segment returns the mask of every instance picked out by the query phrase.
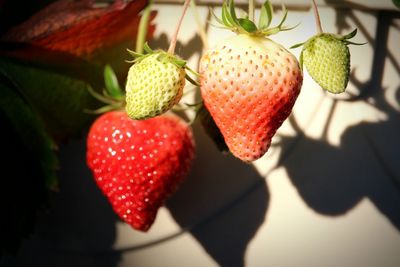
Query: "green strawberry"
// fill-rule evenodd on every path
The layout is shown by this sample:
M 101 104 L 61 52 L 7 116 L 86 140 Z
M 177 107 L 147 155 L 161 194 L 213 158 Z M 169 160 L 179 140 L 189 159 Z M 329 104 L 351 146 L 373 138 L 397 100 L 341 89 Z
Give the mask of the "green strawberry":
M 355 36 L 357 29 L 345 36 L 328 33 L 321 33 L 314 36 L 304 43 L 294 46 L 294 48 L 304 44 L 300 59 L 301 64 L 304 63 L 310 76 L 324 89 L 332 93 L 337 94 L 344 92 L 348 84 L 350 72 L 350 54 L 348 46 L 350 44 L 356 44 L 347 40 Z
M 185 62 L 176 58 L 164 51 L 156 51 L 145 55 L 141 55 L 136 59 L 135 64 L 131 66 L 128 74 L 126 86 L 126 111 L 129 117 L 133 119 L 145 119 L 157 116 L 167 111 L 180 101 L 185 83 Z

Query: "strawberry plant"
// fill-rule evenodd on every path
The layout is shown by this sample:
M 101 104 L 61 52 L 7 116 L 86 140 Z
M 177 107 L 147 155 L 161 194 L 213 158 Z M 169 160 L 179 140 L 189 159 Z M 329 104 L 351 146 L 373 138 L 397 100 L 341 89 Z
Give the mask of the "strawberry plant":
M 105 113 L 93 125 L 88 137 L 87 159 L 98 185 L 107 197 L 117 214 L 135 229 L 147 231 L 154 220 L 158 209 L 169 195 L 174 192 L 188 170 L 193 153 L 193 142 L 187 126 L 182 128 L 179 123 L 167 129 L 161 146 L 156 146 L 167 117 L 163 114 L 174 108 L 181 99 L 186 79 L 200 87 L 202 102 L 198 104 L 186 104 L 186 107 L 193 107 L 207 133 L 215 140 L 221 150 L 228 150 L 236 157 L 245 162 L 251 162 L 260 158 L 267 152 L 274 134 L 290 114 L 302 87 L 303 76 L 301 66 L 296 57 L 282 45 L 272 40 L 269 36 L 295 28 L 284 25 L 288 13 L 283 5 L 283 17 L 276 26 L 271 26 L 273 9 L 269 0 L 262 5 L 258 23 L 254 23 L 254 1 L 249 1 L 249 14 L 237 15 L 233 0 L 223 1 L 221 17 L 214 15 L 215 19 L 224 28 L 232 31 L 237 35 L 220 41 L 214 48 L 206 50 L 200 60 L 198 75 L 187 66 L 185 61 L 174 54 L 178 33 L 189 2 L 185 0 L 183 12 L 175 31 L 168 51 L 150 49 L 146 42 L 138 43 L 136 51 L 127 50 L 134 58 L 128 74 L 124 95 L 110 69 L 106 73 L 106 89 L 104 97 L 92 91 L 93 95 L 109 105 L 96 111 L 96 113 Z M 333 56 L 342 69 L 330 74 L 330 78 L 343 87 L 347 85 L 349 65 L 348 53 L 331 41 L 333 35 L 312 37 L 302 52 L 302 58 L 312 74 L 314 69 L 320 71 L 320 65 L 326 64 L 319 56 L 326 47 L 311 50 L 310 46 L 319 46 L 321 42 L 328 42 Z M 167 155 L 163 161 L 155 157 L 155 152 L 180 158 L 181 163 Z M 347 45 L 355 32 L 340 39 L 341 44 Z M 198 77 L 199 84 L 187 74 L 187 70 Z M 113 109 L 125 110 L 126 114 L 121 111 L 107 112 Z M 176 134 L 182 133 L 180 137 L 172 137 L 175 130 Z M 159 176 L 153 177 L 154 169 Z M 166 173 L 160 170 L 167 167 Z M 312 59 L 315 53 L 319 57 Z M 344 58 L 340 59 L 339 55 L 343 54 Z
M 168 50 L 154 50 L 144 41 L 154 28 L 147 23 L 151 17 L 150 4 L 144 11 L 139 29 L 132 26 L 139 21 L 137 15 L 133 21 L 130 15 L 138 13 L 148 2 L 144 1 L 125 2 L 116 0 L 108 9 L 96 9 L 86 6 L 90 1 L 79 3 L 60 0 L 19 26 L 9 29 L 1 38 L 2 42 L 25 42 L 22 50 L 0 50 L 0 87 L 4 89 L 0 109 L 2 118 L 32 155 L 40 155 L 35 161 L 39 167 L 36 171 L 44 180 L 39 182 L 47 189 L 56 187 L 57 183 L 54 173 L 57 162 L 54 152 L 57 141 L 78 133 L 92 117 L 82 110 L 96 109 L 92 113 L 101 114 L 91 126 L 87 139 L 87 162 L 97 184 L 121 219 L 137 230 L 147 231 L 155 220 L 158 209 L 177 189 L 189 171 L 194 155 L 194 141 L 189 124 L 170 112 L 178 105 L 194 109 L 208 134 L 217 141 L 221 150 L 229 151 L 237 158 L 248 163 L 261 158 L 269 149 L 273 136 L 290 114 L 302 87 L 303 77 L 303 63 L 312 78 L 324 89 L 335 94 L 344 92 L 348 84 L 350 72 L 350 53 L 347 45 L 356 44 L 350 41 L 356 34 L 356 30 L 344 36 L 323 32 L 315 2 L 313 1 L 319 33 L 293 48 L 303 46 L 299 60 L 281 44 L 272 39 L 272 35 L 295 28 L 284 25 L 288 13 L 283 5 L 283 17 L 277 25 L 272 26 L 273 7 L 269 0 L 262 4 L 258 22 L 254 18 L 255 0 L 249 0 L 249 12 L 239 16 L 233 0 L 223 1 L 221 16 L 213 15 L 221 27 L 236 33 L 233 37 L 221 40 L 214 48 L 206 49 L 200 60 L 199 73 L 189 68 L 186 61 L 174 53 L 178 34 L 190 0 L 186 0 Z M 104 67 L 88 61 L 101 49 L 107 49 L 137 33 L 137 51 L 127 50 L 134 58 L 126 68 L 126 72 L 118 76 L 108 64 L 104 69 L 104 84 L 100 79 L 99 71 Z M 201 102 L 194 104 L 180 104 L 187 79 L 200 90 Z M 117 80 L 126 76 L 125 91 L 120 88 Z M 100 108 L 92 101 L 96 99 L 108 105 Z M 206 37 L 203 30 L 198 30 L 206 48 Z M 106 90 L 101 94 L 91 88 L 99 89 L 104 85 Z M 17 106 L 25 116 L 15 116 Z M 31 135 L 36 136 L 37 143 L 28 142 Z M 37 56 L 39 50 L 43 59 Z

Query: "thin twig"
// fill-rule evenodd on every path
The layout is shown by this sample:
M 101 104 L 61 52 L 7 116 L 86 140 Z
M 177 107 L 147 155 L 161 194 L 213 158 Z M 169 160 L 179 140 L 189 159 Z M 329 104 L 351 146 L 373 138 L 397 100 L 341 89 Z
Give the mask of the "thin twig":
M 204 50 L 208 50 L 208 40 L 207 35 L 204 28 L 203 24 L 200 18 L 197 6 L 195 0 L 191 0 L 191 8 L 196 22 L 199 35 L 202 41 L 203 47 Z
M 152 0 L 150 0 L 147 6 L 144 10 L 142 16 L 140 20 L 137 36 L 136 45 L 136 52 L 142 54 L 143 52 L 143 47 L 146 40 L 147 32 L 149 21 L 150 16 L 151 12 Z
M 320 19 L 318 8 L 315 0 L 311 0 L 312 5 L 315 18 L 316 22 L 316 27 L 319 34 L 323 32 Z
M 175 49 L 178 36 L 179 31 L 184 17 L 186 13 L 188 7 L 190 3 L 190 0 L 185 0 L 184 6 L 183 7 L 183 11 L 176 28 L 169 47 L 168 52 L 170 54 L 174 54 Z
M 254 21 L 254 17 L 255 5 L 255 0 L 249 0 L 248 8 L 248 12 L 249 20 Z

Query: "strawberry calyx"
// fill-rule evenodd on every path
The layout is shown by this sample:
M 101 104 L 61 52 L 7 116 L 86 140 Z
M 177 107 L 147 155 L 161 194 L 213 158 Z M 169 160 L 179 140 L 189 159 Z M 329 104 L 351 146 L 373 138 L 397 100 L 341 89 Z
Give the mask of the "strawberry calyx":
M 136 64 L 151 55 L 158 54 L 157 59 L 159 61 L 163 63 L 171 63 L 175 65 L 177 67 L 181 69 L 185 69 L 185 71 L 188 71 L 198 78 L 199 74 L 200 73 L 198 73 L 189 67 L 187 65 L 187 61 L 186 61 L 182 59 L 177 56 L 165 51 L 161 50 L 153 50 L 146 42 L 143 47 L 144 53 L 140 53 L 127 49 L 128 53 L 135 58 L 132 60 L 127 60 L 128 63 L 131 63 Z M 197 82 L 186 73 L 185 77 L 188 81 L 194 85 L 199 86 L 198 82 Z
M 299 59 L 300 67 L 303 68 L 303 53 L 304 49 L 305 49 L 313 44 L 314 40 L 318 38 L 325 37 L 342 42 L 347 46 L 348 45 L 363 45 L 367 43 L 357 43 L 350 41 L 349 40 L 353 38 L 357 33 L 357 28 L 348 34 L 342 36 L 342 35 L 335 34 L 331 33 L 327 33 L 323 32 L 315 35 L 310 38 L 306 41 L 301 43 L 296 44 L 290 47 L 292 49 L 297 48 L 303 46 L 303 50 L 300 55 Z
M 269 0 L 265 1 L 261 8 L 261 12 L 257 26 L 254 21 L 250 19 L 247 13 L 243 12 L 243 16 L 240 17 L 236 14 L 234 0 L 224 0 L 222 7 L 222 12 L 221 17 L 216 16 L 212 10 L 211 13 L 215 19 L 222 27 L 230 30 L 238 34 L 248 34 L 248 35 L 261 37 L 276 34 L 282 31 L 287 31 L 297 27 L 297 25 L 290 27 L 284 25 L 288 12 L 285 6 L 282 3 L 282 9 L 284 13 L 280 22 L 277 26 L 270 27 L 272 19 L 273 13 L 273 6 Z
M 110 111 L 117 110 L 123 110 L 125 106 L 125 95 L 119 84 L 118 80 L 115 73 L 110 65 L 106 65 L 104 68 L 104 81 L 105 87 L 101 94 L 95 91 L 92 87 L 88 86 L 88 92 L 96 99 L 102 103 L 107 104 L 95 110 L 90 110 L 86 109 L 85 112 L 92 114 L 102 114 Z

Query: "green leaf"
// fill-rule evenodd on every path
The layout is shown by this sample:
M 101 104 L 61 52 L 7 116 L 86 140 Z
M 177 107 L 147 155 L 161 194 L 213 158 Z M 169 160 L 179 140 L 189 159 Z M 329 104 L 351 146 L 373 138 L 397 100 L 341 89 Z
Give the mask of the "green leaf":
M 114 71 L 113 70 L 110 65 L 106 65 L 104 69 L 104 78 L 105 86 L 107 91 L 110 96 L 116 99 L 121 100 L 125 97 L 124 96 L 122 89 L 121 89 L 117 78 Z
M 62 140 L 80 134 L 83 128 L 86 127 L 93 117 L 83 113 L 84 108 L 93 108 L 99 104 L 88 92 L 89 83 L 54 72 L 51 69 L 39 68 L 24 64 L 24 63 L 3 58 L 0 57 L 0 68 L 3 72 L 14 85 L 30 106 L 38 113 L 50 135 L 57 140 Z
M 272 19 L 273 8 L 271 3 L 267 0 L 262 6 L 261 9 L 259 21 L 259 27 L 261 30 L 269 27 L 271 23 Z
M 247 19 L 240 18 L 239 20 L 238 18 L 238 21 L 240 25 L 243 29 L 249 33 L 251 33 L 257 31 L 257 27 L 251 20 Z
M 1 239 L 0 244 L 0 262 L 3 252 L 15 254 L 18 250 L 21 241 L 33 232 L 38 212 L 50 206 L 50 190 L 57 189 L 58 181 L 55 173 L 58 165 L 54 143 L 45 130 L 44 125 L 39 116 L 24 100 L 12 83 L 0 73 L 0 145 L 3 154 L 2 161 L 2 174 L 0 178 L 0 209 L 3 220 L 0 232 Z
M 400 8 L 400 0 L 392 0 L 393 4 L 398 8 Z
M 45 130 L 45 126 L 36 112 L 24 101 L 15 88 L 12 88 L 3 82 L 9 77 L 4 77 L 4 73 L 3 74 L 2 81 L 0 81 L 0 109 L 7 117 L 22 143 L 26 147 L 26 151 L 32 158 L 32 162 L 37 162 L 38 166 L 39 176 L 42 176 L 48 189 L 52 189 L 56 188 L 58 183 L 55 174 L 58 163 L 54 150 L 56 146 L 51 138 Z M 2 129 L 7 131 L 9 129 Z

